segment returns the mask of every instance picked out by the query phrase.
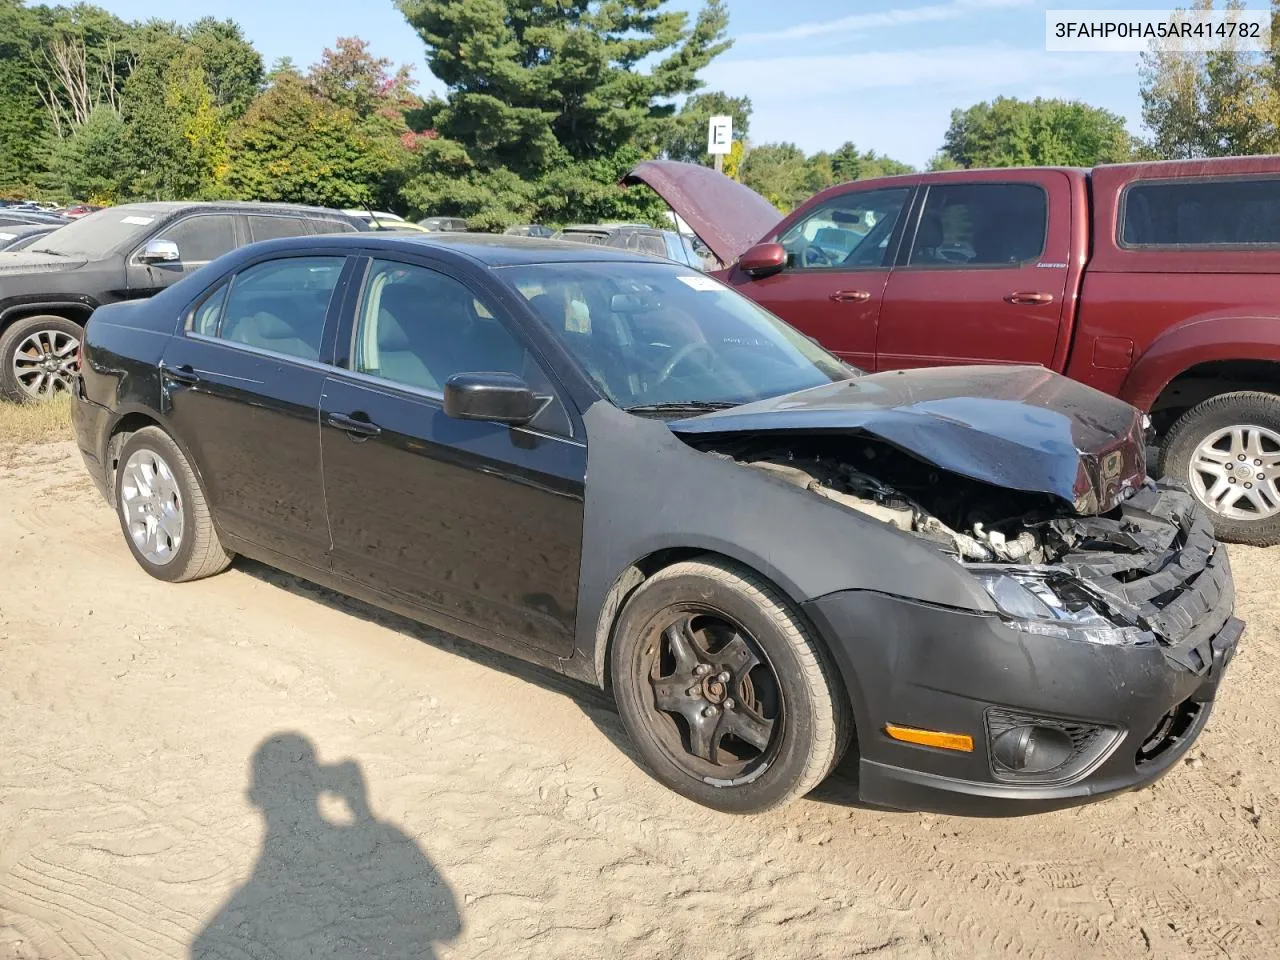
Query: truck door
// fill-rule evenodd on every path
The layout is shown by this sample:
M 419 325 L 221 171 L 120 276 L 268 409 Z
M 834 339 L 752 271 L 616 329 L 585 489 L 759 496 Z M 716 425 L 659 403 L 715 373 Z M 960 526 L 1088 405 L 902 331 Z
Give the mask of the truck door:
M 1036 364 L 1051 367 L 1064 315 L 1070 247 L 1071 192 L 1068 177 L 1059 171 L 992 171 L 962 179 L 952 177 L 926 185 L 916 206 L 910 230 L 885 290 L 877 337 L 877 369 L 976 363 Z
M 874 370 L 877 324 L 884 292 L 901 233 L 902 223 L 914 189 L 909 183 L 885 187 L 854 186 L 821 202 L 786 226 L 777 239 L 787 251 L 786 265 L 780 273 L 754 280 L 736 269 L 730 273 L 729 283 L 849 363 L 866 370 Z

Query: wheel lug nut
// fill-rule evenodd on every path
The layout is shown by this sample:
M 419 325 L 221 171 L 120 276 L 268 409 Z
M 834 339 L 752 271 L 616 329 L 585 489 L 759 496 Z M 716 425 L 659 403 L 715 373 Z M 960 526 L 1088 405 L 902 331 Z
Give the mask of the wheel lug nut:
M 1264 474 L 1260 473 L 1258 473 L 1256 479 L 1260 481 L 1261 481 L 1265 479 L 1265 478 Z
M 714 716 L 718 714 L 718 709 L 714 706 L 707 706 L 703 711 L 703 716 L 709 718 Z
M 1238 460 L 1243 461 L 1247 459 L 1245 455 L 1244 454 L 1240 454 L 1239 456 L 1238 454 Z
M 722 671 L 717 678 L 721 683 L 728 683 L 731 679 L 731 674 L 726 671 Z
M 735 701 L 731 698 L 727 698 L 724 702 L 723 707 L 727 710 L 733 709 L 735 705 Z
M 1251 489 L 1252 487 L 1252 482 L 1247 482 L 1246 481 L 1244 485 L 1246 489 Z
M 1257 466 L 1261 466 L 1262 462 L 1260 459 L 1255 459 L 1253 463 Z
M 700 676 L 704 676 L 710 672 L 710 666 L 706 664 L 698 664 L 694 670 L 695 675 Z
M 686 691 L 686 694 L 691 697 L 695 697 L 699 695 L 701 691 L 699 687 L 697 685 L 689 687 Z
M 1233 476 L 1228 478 L 1230 484 L 1235 484 L 1237 481 L 1236 477 Z

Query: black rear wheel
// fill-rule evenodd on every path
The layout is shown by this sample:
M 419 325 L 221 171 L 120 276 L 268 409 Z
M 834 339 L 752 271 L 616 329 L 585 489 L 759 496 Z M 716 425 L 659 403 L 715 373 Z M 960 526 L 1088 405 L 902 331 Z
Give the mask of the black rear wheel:
M 623 721 L 644 758 L 660 781 L 696 801 L 727 812 L 752 813 L 778 806 L 813 789 L 839 761 L 851 731 L 847 698 L 825 653 L 803 621 L 774 587 L 745 568 L 715 560 L 679 563 L 652 576 L 629 599 L 618 621 L 611 664 L 615 695 Z

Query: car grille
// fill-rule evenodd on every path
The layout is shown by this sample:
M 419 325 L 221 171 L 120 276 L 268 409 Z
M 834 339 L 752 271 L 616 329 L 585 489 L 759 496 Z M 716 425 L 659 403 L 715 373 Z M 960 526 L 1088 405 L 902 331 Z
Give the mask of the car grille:
M 1186 491 L 1166 482 L 1148 483 L 1109 515 L 1056 522 L 1060 531 L 1075 544 L 1061 561 L 1100 593 L 1116 617 L 1153 633 L 1162 645 L 1167 658 L 1199 676 L 1208 673 L 1213 661 L 1212 641 L 1230 621 L 1234 601 L 1233 586 L 1227 552 L 1216 542 L 1207 513 Z
M 1188 699 L 1163 716 L 1136 752 L 1135 763 L 1138 768 L 1156 760 L 1169 751 L 1181 744 L 1188 733 L 1194 726 L 1201 713 L 1207 707 L 1204 703 Z

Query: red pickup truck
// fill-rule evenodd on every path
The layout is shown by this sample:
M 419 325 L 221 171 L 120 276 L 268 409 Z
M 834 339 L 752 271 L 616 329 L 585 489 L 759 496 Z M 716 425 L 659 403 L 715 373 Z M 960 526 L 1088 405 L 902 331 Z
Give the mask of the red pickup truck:
M 1108 165 L 1093 169 L 1037 168 L 950 171 L 873 179 L 839 185 L 816 195 L 785 218 L 759 195 L 708 168 L 665 161 L 641 163 L 625 181 L 646 183 L 666 200 L 727 267 L 717 275 L 854 365 L 867 370 L 973 363 L 1042 365 L 1126 400 L 1149 413 L 1160 456 L 1153 472 L 1182 478 L 1211 511 L 1221 538 L 1261 545 L 1280 543 L 1280 156 Z

